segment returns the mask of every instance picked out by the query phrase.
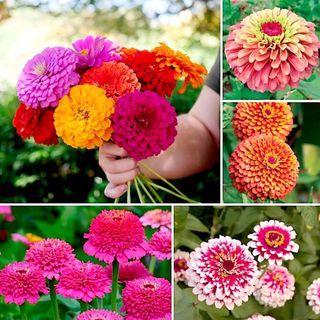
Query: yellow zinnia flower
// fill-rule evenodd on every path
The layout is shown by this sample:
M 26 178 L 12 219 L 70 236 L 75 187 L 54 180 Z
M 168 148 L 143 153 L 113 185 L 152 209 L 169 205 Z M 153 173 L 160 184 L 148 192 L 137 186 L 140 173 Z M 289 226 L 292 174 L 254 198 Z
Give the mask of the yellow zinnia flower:
M 62 138 L 65 143 L 75 148 L 84 148 L 91 149 L 102 144 L 103 142 L 109 140 L 113 131 L 110 118 L 113 114 L 115 105 L 114 100 L 106 97 L 105 90 L 92 85 L 85 84 L 72 87 L 68 95 L 64 96 L 60 101 L 58 106 L 55 111 L 54 116 L 54 123 L 58 136 Z

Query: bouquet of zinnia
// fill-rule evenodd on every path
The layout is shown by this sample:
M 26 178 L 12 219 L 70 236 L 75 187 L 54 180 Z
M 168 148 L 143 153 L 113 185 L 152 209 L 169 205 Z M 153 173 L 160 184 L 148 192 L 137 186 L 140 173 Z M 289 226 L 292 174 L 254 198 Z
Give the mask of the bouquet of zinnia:
M 73 49 L 60 47 L 47 48 L 27 62 L 18 80 L 17 89 L 18 96 L 21 102 L 13 119 L 13 125 L 24 140 L 33 137 L 36 143 L 50 145 L 59 144 L 58 137 L 65 143 L 75 148 L 91 149 L 101 146 L 103 142 L 111 140 L 120 147 L 124 148 L 130 157 L 140 162 L 140 166 L 166 183 L 168 187 L 157 184 L 141 174 L 135 178 L 134 183 L 141 202 L 162 202 L 157 192 L 158 188 L 187 201 L 192 201 L 166 180 L 141 161 L 151 156 L 158 155 L 172 144 L 177 133 L 176 128 L 177 123 L 176 112 L 166 98 L 171 96 L 179 79 L 184 78 L 183 86 L 178 90 L 181 95 L 190 83 L 194 88 L 203 84 L 203 75 L 207 75 L 207 70 L 202 66 L 192 62 L 188 56 L 178 51 L 176 52 L 163 43 L 150 51 L 123 47 L 101 36 L 88 36 L 73 43 Z M 131 202 L 129 182 L 127 201 Z

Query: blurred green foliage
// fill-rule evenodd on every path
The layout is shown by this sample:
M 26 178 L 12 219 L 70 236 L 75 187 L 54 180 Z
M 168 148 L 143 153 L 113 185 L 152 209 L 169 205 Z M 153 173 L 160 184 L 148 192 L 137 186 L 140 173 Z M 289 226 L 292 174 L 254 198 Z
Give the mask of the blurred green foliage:
M 297 100 L 316 100 L 320 99 L 320 91 L 319 93 L 320 80 L 319 76 L 320 72 L 319 64 L 314 70 L 312 76 L 308 79 L 300 82 L 299 88 L 295 89 L 287 88 L 286 90 L 273 93 L 267 91 L 263 93 L 250 90 L 248 87 L 235 77 L 224 55 L 223 64 L 223 71 L 224 99 L 229 100 L 264 100 L 273 99 L 280 100 L 284 99 Z M 231 26 L 240 22 L 247 16 L 254 12 L 269 8 L 277 7 L 292 10 L 293 12 L 318 26 L 320 22 L 320 4 L 318 0 L 301 0 L 297 1 L 285 0 L 263 0 L 259 1 L 251 0 L 243 0 L 236 4 L 232 4 L 230 0 L 223 0 L 223 39 L 224 45 L 228 38 L 229 30 Z M 320 38 L 320 30 L 316 26 L 316 33 Z
M 161 206 L 119 206 L 115 207 L 109 206 L 57 206 L 53 207 L 49 206 L 21 206 L 17 207 L 12 207 L 12 213 L 15 217 L 15 222 L 10 222 L 0 221 L 0 232 L 1 236 L 0 245 L 0 269 L 10 263 L 23 260 L 27 247 L 20 242 L 11 241 L 11 233 L 19 233 L 24 235 L 30 233 L 45 238 L 56 238 L 64 240 L 71 244 L 78 259 L 84 261 L 91 261 L 102 265 L 106 265 L 98 260 L 85 254 L 82 248 L 85 242 L 83 235 L 87 232 L 92 219 L 104 209 L 110 210 L 114 208 L 130 210 L 140 217 L 147 211 L 157 208 L 170 211 L 171 207 Z M 46 320 L 51 318 L 51 307 L 49 296 L 42 296 L 36 305 L 27 304 L 27 311 L 30 320 Z M 58 296 L 59 306 L 61 319 L 66 320 L 74 319 L 80 308 L 79 302 L 76 300 L 63 298 L 62 296 Z M 20 319 L 18 307 L 13 304 L 4 304 L 3 297 L 0 296 L 0 319 L 9 320 Z M 169 260 L 157 261 L 154 276 L 165 278 L 171 281 L 171 265 Z M 145 232 L 148 240 L 156 230 L 149 227 L 145 227 Z M 110 306 L 109 294 L 104 299 L 104 307 Z M 149 263 L 150 257 L 146 257 L 141 260 L 147 267 Z M 121 297 L 117 303 L 121 304 Z
M 256 313 L 273 316 L 276 320 L 299 320 L 320 319 L 320 315 L 316 316 L 308 305 L 305 297 L 308 286 L 316 279 L 320 277 L 320 225 L 319 221 L 320 215 L 319 207 L 278 207 L 274 206 L 222 207 L 205 207 L 196 206 L 192 207 L 175 207 L 175 250 L 179 249 L 187 251 L 191 251 L 200 246 L 201 242 L 223 235 L 239 240 L 245 245 L 250 240 L 246 237 L 253 232 L 253 228 L 262 221 L 275 219 L 293 227 L 297 234 L 296 241 L 300 247 L 298 253 L 294 255 L 294 259 L 283 264 L 295 276 L 295 296 L 282 307 L 274 309 L 260 305 L 253 296 L 245 303 L 229 312 L 224 306 L 221 310 L 207 305 L 203 302 L 198 301 L 197 297 L 192 293 L 192 289 L 180 282 L 175 285 L 175 320 L 201 320 L 246 319 Z M 196 220 L 201 228 L 191 230 L 188 221 Z
M 299 203 L 320 203 L 320 165 L 318 159 L 320 152 L 320 128 L 317 120 L 320 115 L 320 107 L 319 103 L 292 103 L 291 105 L 294 118 L 294 125 L 292 130 L 286 141 L 290 146 L 297 157 L 300 164 L 299 171 L 300 169 L 299 178 L 297 184 L 293 191 L 282 201 L 279 200 L 274 202 Z M 243 194 L 239 193 L 232 185 L 232 181 L 229 176 L 229 157 L 235 149 L 239 142 L 237 138 L 234 134 L 231 120 L 233 116 L 233 113 L 236 103 L 225 103 L 223 109 L 223 189 L 224 201 L 230 203 L 252 203 L 253 201 Z

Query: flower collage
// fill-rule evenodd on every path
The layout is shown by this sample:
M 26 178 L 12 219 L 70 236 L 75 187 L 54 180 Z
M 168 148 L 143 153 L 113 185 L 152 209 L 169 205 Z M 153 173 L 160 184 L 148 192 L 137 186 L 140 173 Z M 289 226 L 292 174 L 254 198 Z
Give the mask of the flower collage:
M 320 320 L 320 5 L 318 0 L 222 0 L 210 1 L 168 0 L 96 1 L 50 0 L 46 1 L 0 0 L 0 125 L 0 320 Z

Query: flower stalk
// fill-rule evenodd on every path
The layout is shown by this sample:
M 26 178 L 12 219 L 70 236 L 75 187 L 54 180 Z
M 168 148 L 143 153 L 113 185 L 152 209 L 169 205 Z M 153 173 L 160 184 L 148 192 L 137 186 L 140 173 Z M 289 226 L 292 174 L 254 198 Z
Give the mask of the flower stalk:
M 55 280 L 51 279 L 53 280 L 48 280 L 48 284 L 50 289 L 50 296 L 52 308 L 53 314 L 53 319 L 56 320 L 60 320 L 59 311 L 58 305 L 56 292 L 55 287 Z
M 117 304 L 116 306 L 117 298 L 118 285 L 119 271 L 119 262 L 115 259 L 114 258 L 112 265 L 112 284 L 111 301 L 111 305 L 112 311 L 118 312 L 117 311 Z

